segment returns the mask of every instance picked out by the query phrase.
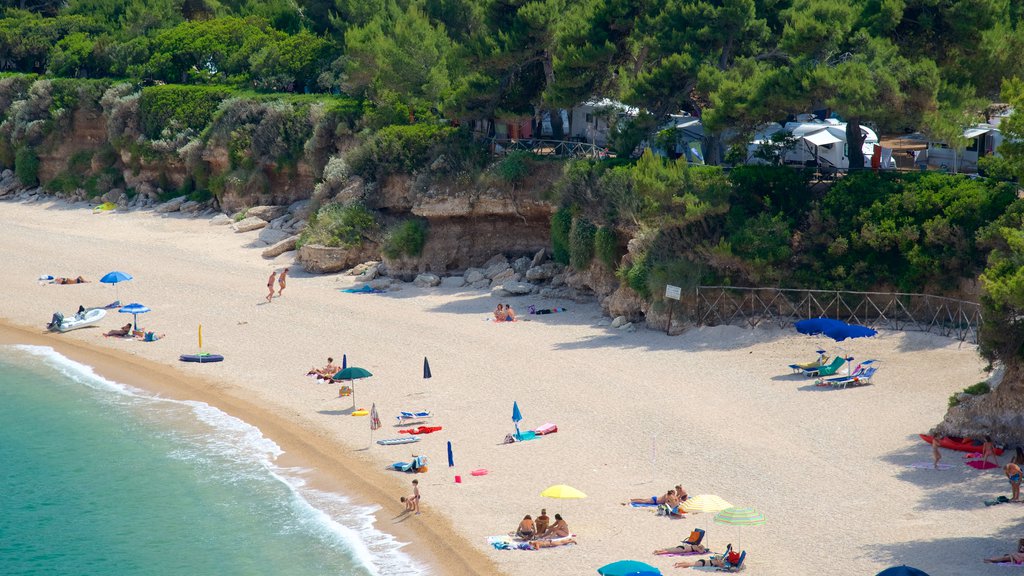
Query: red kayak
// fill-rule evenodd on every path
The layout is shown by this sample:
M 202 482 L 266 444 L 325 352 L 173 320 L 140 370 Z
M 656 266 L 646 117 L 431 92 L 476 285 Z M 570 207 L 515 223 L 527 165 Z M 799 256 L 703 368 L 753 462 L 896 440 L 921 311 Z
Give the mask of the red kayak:
M 980 452 L 983 442 L 979 440 L 975 440 L 970 438 L 950 437 L 943 437 L 940 441 L 940 446 L 944 448 L 960 451 L 969 452 Z M 932 436 L 924 434 L 920 434 L 921 439 L 930 445 L 933 440 Z M 1004 451 L 1002 448 L 995 447 L 993 452 L 997 455 L 1002 455 Z

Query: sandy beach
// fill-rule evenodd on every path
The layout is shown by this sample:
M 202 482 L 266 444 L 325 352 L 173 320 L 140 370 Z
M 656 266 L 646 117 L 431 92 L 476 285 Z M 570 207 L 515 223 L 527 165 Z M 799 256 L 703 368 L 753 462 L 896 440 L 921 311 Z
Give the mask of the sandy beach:
M 114 379 L 176 397 L 202 400 L 257 426 L 286 450 L 285 458 L 315 468 L 319 484 L 381 506 L 376 527 L 410 544 L 405 550 L 438 574 L 595 574 L 598 567 L 620 559 L 642 560 L 673 574 L 676 558 L 654 557 L 653 549 L 675 545 L 695 527 L 705 528 L 710 546 L 720 552 L 728 542 L 747 550 L 748 573 L 763 575 L 818 574 L 824 562 L 830 574 L 874 574 L 887 566 L 906 563 L 934 574 L 1005 574 L 980 559 L 1010 551 L 1024 532 L 1021 506 L 983 506 L 982 501 L 1010 491 L 1001 470 L 976 471 L 964 465 L 960 453 L 945 451 L 946 470 L 911 468 L 909 464 L 932 461 L 930 449 L 917 436 L 942 419 L 949 395 L 986 377 L 975 346 L 928 334 L 887 332 L 843 344 L 858 359 L 879 359 L 875 385 L 845 390 L 823 389 L 785 367 L 791 362 L 811 360 L 818 345 L 838 353 L 837 344 L 796 334 L 791 328 L 697 328 L 675 338 L 653 331 L 625 332 L 608 328 L 597 306 L 527 297 L 506 300 L 516 308 L 566 306 L 569 311 L 505 325 L 487 321 L 497 301 L 484 291 L 405 286 L 387 294 L 345 294 L 351 276 L 305 274 L 289 252 L 274 260 L 261 259 L 255 232 L 239 234 L 201 219 L 136 212 L 95 215 L 84 205 L 2 202 L 0 208 L 6 297 L 0 300 L 0 343 L 44 343 Z M 395 417 L 400 410 L 430 409 L 442 430 L 404 447 L 371 444 L 368 418 L 351 417 L 352 398 L 338 398 L 338 388 L 304 376 L 307 370 L 343 356 L 374 375 L 355 384 L 357 408 L 375 403 L 384 425 L 373 438 L 399 437 Z M 707 513 L 673 520 L 621 505 L 627 498 L 658 495 L 676 484 L 764 512 L 766 525 L 740 529 L 716 525 Z M 153 310 L 139 317 L 140 327 L 167 335 L 156 343 L 102 337 L 131 318 L 113 311 L 96 327 L 51 335 L 43 328 L 53 312 L 106 305 L 116 298 L 143 303 Z M 537 551 L 494 551 L 485 539 L 512 531 L 524 514 L 538 515 L 541 508 L 563 514 L 579 544 Z M 557 434 L 505 446 L 514 400 L 523 411 L 522 429 L 555 422 Z M 204 350 L 225 355 L 223 364 L 183 364 L 177 356 L 197 350 L 197 326 L 202 323 Z M 397 497 L 410 493 L 410 480 L 419 478 L 424 514 L 405 517 Z M 414 453 L 429 457 L 429 472 L 413 476 L 386 469 Z M 285 295 L 266 304 L 266 276 L 291 266 Z M 541 498 L 543 488 L 564 482 L 588 494 L 582 501 Z M 38 283 L 40 275 L 85 276 L 91 283 L 66 286 Z M 131 273 L 135 279 L 114 287 L 97 281 L 112 269 Z M 446 441 L 452 441 L 456 468 L 446 466 Z M 423 357 L 428 357 L 434 378 L 422 379 Z

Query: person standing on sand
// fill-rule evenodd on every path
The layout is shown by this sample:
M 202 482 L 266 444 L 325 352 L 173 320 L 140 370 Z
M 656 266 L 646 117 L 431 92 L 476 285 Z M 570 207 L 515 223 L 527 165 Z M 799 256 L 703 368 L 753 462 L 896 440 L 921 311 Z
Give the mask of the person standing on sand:
M 932 448 L 934 464 L 934 468 L 937 469 L 942 456 L 940 451 L 942 435 L 934 435 L 932 442 Z
M 282 293 L 286 286 L 286 278 L 288 271 L 289 273 L 289 268 L 285 268 L 281 273 L 278 278 L 278 286 L 279 284 L 278 296 L 281 297 Z
M 268 280 L 267 286 L 269 290 L 269 292 L 266 298 L 267 302 L 270 303 L 274 294 L 274 286 L 276 278 L 276 271 L 272 271 L 272 272 Z
M 412 482 L 413 488 L 412 507 L 416 515 L 420 515 L 420 503 L 421 497 L 420 492 L 418 486 L 418 480 L 414 479 Z
M 1018 465 L 1011 462 L 1004 467 L 1004 471 L 1011 485 L 1011 490 L 1012 492 L 1010 502 L 1020 502 L 1020 490 L 1022 478 L 1022 470 Z
M 998 465 L 998 459 L 995 453 L 995 446 L 990 436 L 986 434 L 982 448 L 983 462 L 989 462 L 990 458 L 994 468 Z

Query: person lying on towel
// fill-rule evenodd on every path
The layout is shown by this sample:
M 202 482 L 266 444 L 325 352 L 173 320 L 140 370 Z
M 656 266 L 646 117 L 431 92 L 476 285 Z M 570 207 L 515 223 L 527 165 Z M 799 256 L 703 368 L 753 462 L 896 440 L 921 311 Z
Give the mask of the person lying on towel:
M 703 554 L 708 552 L 707 548 L 700 544 L 694 544 L 682 543 L 682 544 L 669 548 L 655 550 L 653 554 L 660 555 L 693 554 Z
M 127 336 L 131 331 L 132 325 L 129 321 L 129 323 L 122 327 L 118 329 L 113 329 L 104 334 L 104 336 L 113 337 L 122 337 Z
M 1020 538 L 1018 545 L 1018 550 L 1015 552 L 996 557 L 983 559 L 985 563 L 1011 563 L 1015 565 L 1024 564 L 1024 538 Z

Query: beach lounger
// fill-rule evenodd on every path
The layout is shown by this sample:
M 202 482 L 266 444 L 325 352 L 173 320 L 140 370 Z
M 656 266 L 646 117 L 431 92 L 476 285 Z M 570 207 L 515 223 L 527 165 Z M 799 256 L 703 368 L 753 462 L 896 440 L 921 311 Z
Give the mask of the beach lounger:
M 873 366 L 868 366 L 848 376 L 827 379 L 816 382 L 817 385 L 844 388 L 851 386 L 869 385 L 873 376 L 877 368 Z
M 746 552 L 742 551 L 740 554 L 738 559 L 735 564 L 726 561 L 726 566 L 718 569 L 717 571 L 724 572 L 737 572 L 743 569 L 743 565 L 745 560 Z
M 705 534 L 705 530 L 699 528 L 695 528 L 686 540 L 682 541 L 683 544 L 687 544 L 695 546 L 701 544 Z
M 837 356 L 828 364 L 814 368 L 804 369 L 803 371 L 804 375 L 809 377 L 816 376 L 830 376 L 835 374 L 838 370 L 846 361 L 844 357 Z
M 399 416 L 395 416 L 400 424 L 429 419 L 433 417 L 432 412 L 422 410 L 414 412 L 401 411 Z
M 558 432 L 558 428 L 556 424 L 550 423 L 546 423 L 533 430 L 538 435 L 545 435 Z
M 427 464 L 427 458 L 424 456 L 414 456 L 410 462 L 394 462 L 390 467 L 395 470 L 405 472 L 419 472 L 421 469 L 426 472 Z
M 812 369 L 820 367 L 828 362 L 829 358 L 825 350 L 818 350 L 816 351 L 819 355 L 818 359 L 814 361 L 806 363 L 798 363 L 787 365 L 796 373 L 798 373 L 808 369 Z

